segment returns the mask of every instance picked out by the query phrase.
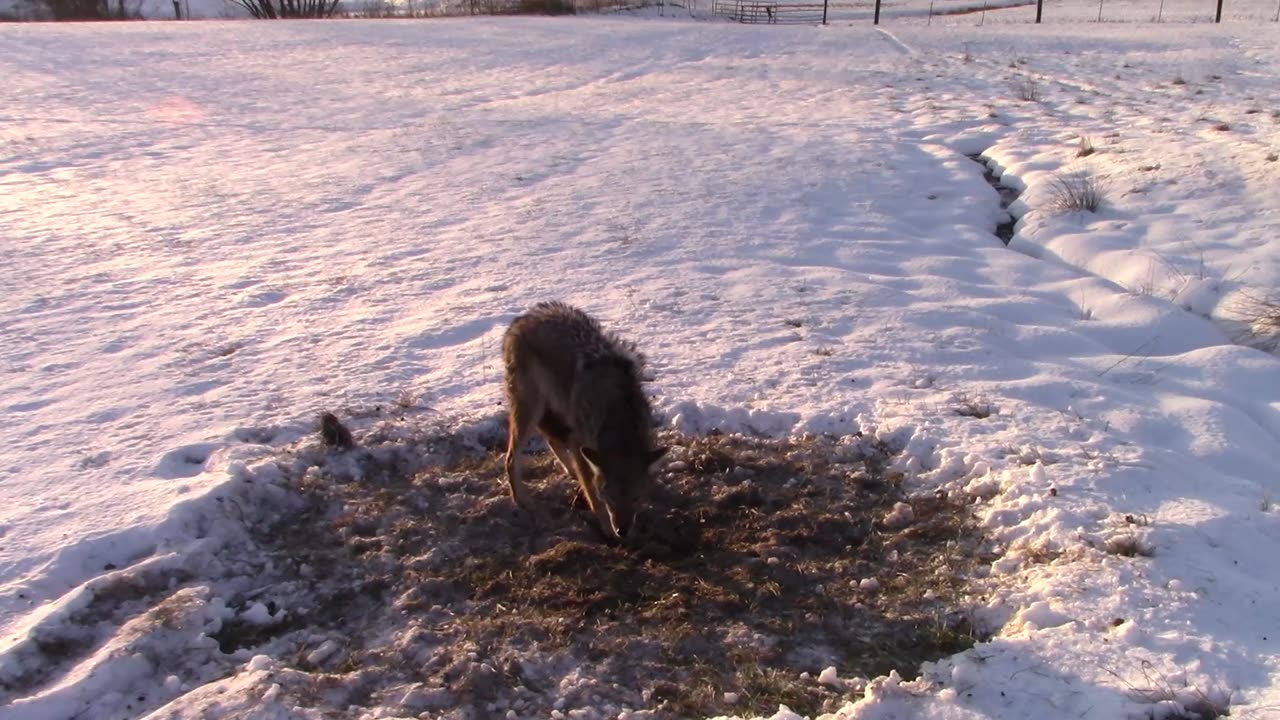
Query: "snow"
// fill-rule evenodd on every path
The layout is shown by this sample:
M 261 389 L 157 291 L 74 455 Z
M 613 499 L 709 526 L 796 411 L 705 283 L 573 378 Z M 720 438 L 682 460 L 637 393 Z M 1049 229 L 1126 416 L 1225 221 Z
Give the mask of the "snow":
M 847 682 L 839 677 L 837 668 L 833 666 L 828 666 L 822 670 L 817 679 L 817 683 L 837 689 L 843 689 Z
M 861 433 L 898 441 L 912 487 L 968 494 L 997 551 L 977 618 L 997 632 L 989 642 L 925 667 L 920 679 L 875 678 L 839 718 L 1153 717 L 1207 698 L 1242 717 L 1264 717 L 1280 704 L 1279 566 L 1280 359 L 1239 343 L 1239 298 L 1280 286 L 1280 189 L 1277 26 L 1055 22 L 1038 28 L 996 21 L 1005 10 L 969 17 L 800 29 L 632 18 L 518 19 L 412 22 L 0 25 L 8 100 L 0 112 L 0 311 L 0 426 L 8 430 L 0 457 L 0 718 L 98 717 L 197 716 L 203 707 L 280 709 L 276 658 L 226 656 L 210 637 L 224 622 L 279 623 L 290 608 L 227 607 L 230 593 L 252 593 L 254 562 L 237 560 L 245 523 L 287 500 L 271 461 L 313 430 L 321 410 L 365 420 L 389 411 L 476 433 L 501 413 L 499 338 L 507 321 L 537 300 L 556 297 L 578 304 L 637 339 L 650 360 L 658 409 L 680 430 Z M 1083 168 L 1104 181 L 1107 202 L 1099 213 L 1050 213 L 1054 174 Z M 971 154 L 979 153 L 1019 196 L 1015 237 L 1007 248 L 991 232 L 1007 216 Z M 145 623 L 143 603 L 163 590 L 168 623 Z M 342 649 L 333 638 L 316 638 L 316 663 Z M 1119 541 L 1137 542 L 1151 557 L 1107 552 Z M 403 703 L 432 709 L 447 698 L 419 693 Z M 80 648 L 47 665 L 52 640 Z M 1096 4 L 1052 6 L 1088 19 Z M 1018 97 L 1030 79 L 1040 100 Z M 1075 157 L 1084 136 L 1097 152 Z
M 1214 21 L 1216 4 L 1202 0 L 1136 0 L 1087 2 L 1080 0 L 1043 2 L 1041 17 L 1043 23 L 1206 23 Z M 924 21 L 930 25 L 985 26 L 989 24 L 1028 24 L 1036 21 L 1036 0 L 881 0 L 880 22 L 887 25 Z M 390 12 L 438 13 L 459 16 L 472 15 L 476 6 L 464 0 L 441 0 L 432 4 L 405 0 L 344 0 L 338 4 L 337 16 L 369 14 L 379 17 Z M 660 18 L 665 21 L 718 19 L 712 0 L 680 0 L 674 3 L 616 3 L 619 7 L 602 11 L 634 18 Z M 180 0 L 182 19 L 213 20 L 249 18 L 249 14 L 237 0 Z M 1280 7 L 1270 0 L 1229 0 L 1223 4 L 1223 22 L 1280 21 Z M 875 18 L 875 2 L 829 1 L 826 14 L 830 25 L 869 25 Z M 175 20 L 174 0 L 126 0 L 126 7 L 138 17 L 150 20 Z M 27 20 L 42 17 L 36 9 L 42 0 L 0 0 L 0 18 Z M 587 10 L 599 7 L 585 0 L 577 5 Z M 912 49 L 903 43 L 898 49 L 908 53 Z

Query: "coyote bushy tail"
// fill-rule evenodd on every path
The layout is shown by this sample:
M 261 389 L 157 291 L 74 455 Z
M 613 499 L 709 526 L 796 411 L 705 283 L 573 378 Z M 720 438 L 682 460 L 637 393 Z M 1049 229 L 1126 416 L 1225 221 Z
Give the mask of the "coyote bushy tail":
M 517 505 L 526 506 L 526 492 L 518 456 L 534 429 L 540 432 L 567 473 L 579 483 L 582 495 L 606 535 L 616 540 L 625 538 L 652 484 L 652 467 L 666 452 L 654 443 L 651 409 L 642 387 L 643 358 L 633 344 L 603 330 L 598 321 L 575 307 L 559 302 L 541 302 L 514 320 L 504 335 L 503 349 L 509 417 L 509 437 L 505 468 L 511 496 Z

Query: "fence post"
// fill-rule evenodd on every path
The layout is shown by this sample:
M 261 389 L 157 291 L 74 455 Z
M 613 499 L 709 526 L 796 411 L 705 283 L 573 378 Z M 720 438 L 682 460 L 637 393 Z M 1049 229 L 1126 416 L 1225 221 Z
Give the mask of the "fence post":
M 1035 23 L 1040 25 L 1042 18 L 1043 0 L 1037 0 L 1036 16 Z
M 824 0 L 822 21 L 822 25 L 827 25 L 828 8 L 829 0 Z
M 1215 23 L 1220 23 L 1222 18 L 1223 4 L 1223 0 L 1217 0 L 1217 8 L 1216 12 Z
M 880 21 L 881 4 L 881 0 L 875 0 L 874 17 L 873 24 L 878 25 Z

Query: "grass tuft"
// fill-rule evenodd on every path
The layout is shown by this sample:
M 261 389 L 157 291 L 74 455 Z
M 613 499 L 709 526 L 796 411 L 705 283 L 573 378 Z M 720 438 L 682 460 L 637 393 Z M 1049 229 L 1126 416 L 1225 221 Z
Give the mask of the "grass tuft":
M 1033 78 L 1028 77 L 1021 80 L 1016 87 L 1017 95 L 1019 99 L 1025 102 L 1039 102 L 1042 97 L 1039 83 Z
M 1127 533 L 1113 537 L 1106 542 L 1104 549 L 1108 554 L 1126 557 L 1154 557 L 1154 549 L 1136 534 L 1132 533 Z
M 1272 353 L 1280 351 L 1280 291 L 1272 291 L 1264 294 L 1248 293 L 1234 303 L 1233 312 L 1246 327 L 1239 342 Z
M 1129 689 L 1131 697 L 1139 703 L 1152 706 L 1151 717 L 1163 720 L 1212 720 L 1230 716 L 1230 706 L 1233 695 L 1231 691 L 1215 687 L 1204 689 L 1192 686 L 1176 688 L 1166 681 L 1162 681 L 1150 687 L 1138 687 Z
M 1050 185 L 1052 194 L 1049 204 L 1051 210 L 1059 213 L 1084 212 L 1097 213 L 1104 204 L 1104 193 L 1101 181 L 1086 169 L 1071 172 L 1055 174 Z
M 1140 663 L 1143 680 L 1140 684 L 1127 679 L 1119 673 L 1106 667 L 1101 668 L 1126 687 L 1129 697 L 1135 702 L 1150 707 L 1143 716 L 1152 720 L 1214 720 L 1231 715 L 1230 709 L 1235 693 L 1216 684 L 1194 685 L 1187 680 L 1183 672 L 1166 673 L 1158 671 L 1152 662 L 1144 659 Z M 1116 626 L 1124 622 L 1118 617 L 1111 625 Z

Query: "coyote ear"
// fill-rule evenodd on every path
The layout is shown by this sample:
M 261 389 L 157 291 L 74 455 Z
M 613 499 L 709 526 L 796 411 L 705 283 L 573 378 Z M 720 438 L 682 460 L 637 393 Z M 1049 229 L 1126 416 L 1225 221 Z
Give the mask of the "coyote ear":
M 653 449 L 649 452 L 648 459 L 648 463 L 651 469 L 665 456 L 669 449 L 668 447 L 664 446 Z
M 599 453 L 595 449 L 584 446 L 580 448 L 580 452 L 585 460 L 595 469 L 598 471 L 601 465 Z

